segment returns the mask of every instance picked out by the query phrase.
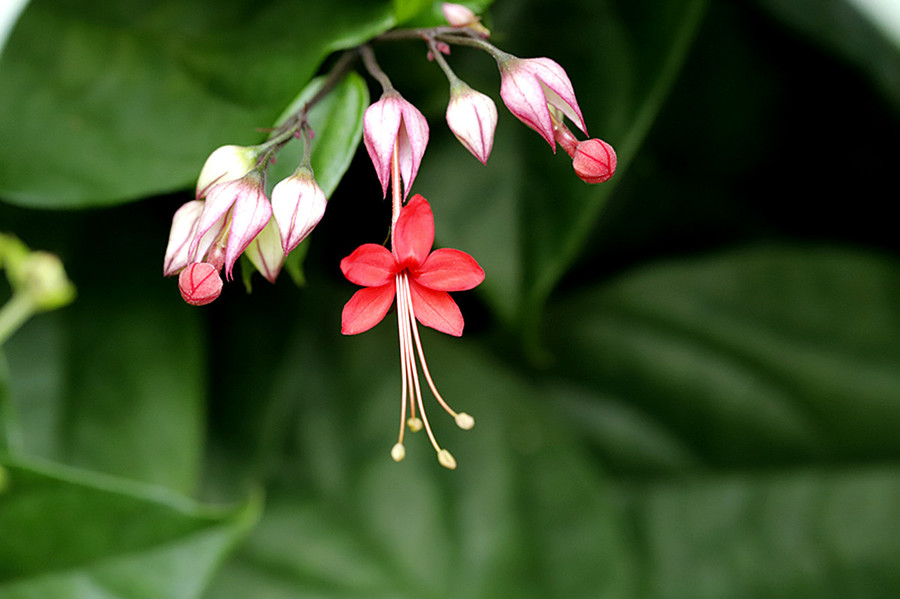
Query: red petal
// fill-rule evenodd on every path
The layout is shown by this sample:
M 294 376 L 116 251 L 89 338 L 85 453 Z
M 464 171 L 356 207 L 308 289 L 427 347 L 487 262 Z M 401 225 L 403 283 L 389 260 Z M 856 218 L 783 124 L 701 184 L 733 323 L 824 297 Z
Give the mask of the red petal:
M 484 271 L 470 255 L 459 250 L 451 249 L 438 249 L 431 253 L 420 267 L 410 273 L 417 283 L 434 290 L 443 291 L 460 291 L 472 289 L 481 283 L 485 277 Z
M 395 288 L 393 280 L 391 283 L 377 287 L 368 287 L 358 290 L 345 305 L 342 312 L 342 334 L 351 335 L 365 332 L 380 322 L 387 313 L 393 301 Z
M 415 316 L 420 323 L 439 331 L 458 337 L 462 335 L 464 324 L 464 319 L 457 305 L 447 292 L 436 291 L 417 284 L 414 280 L 409 280 L 412 303 Z
M 403 266 L 417 266 L 426 260 L 434 241 L 434 226 L 433 215 L 429 202 L 422 196 L 417 194 L 401 210 L 392 234 L 393 251 L 399 264 Z
M 353 253 L 342 260 L 340 266 L 343 273 L 348 280 L 355 284 L 367 287 L 380 287 L 392 281 L 396 270 L 396 260 L 389 250 L 378 244 L 364 244 L 356 249 Z

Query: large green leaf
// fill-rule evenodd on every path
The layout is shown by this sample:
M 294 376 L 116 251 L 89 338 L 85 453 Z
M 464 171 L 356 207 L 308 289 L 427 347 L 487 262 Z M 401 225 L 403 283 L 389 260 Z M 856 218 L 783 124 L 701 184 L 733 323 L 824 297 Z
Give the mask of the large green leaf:
M 238 510 L 208 509 L 157 487 L 145 487 L 117 479 L 61 467 L 50 463 L 1 460 L 7 466 L 8 485 L 0 490 L 0 598 L 5 599 L 30 599 L 40 597 L 59 599 L 187 599 L 199 597 L 215 570 L 237 540 L 256 521 L 259 506 L 254 502 Z
M 560 357 L 557 367 L 569 382 L 558 394 L 612 462 L 624 467 L 639 462 L 649 469 L 684 470 L 699 463 L 724 467 L 749 467 L 894 459 L 900 456 L 900 437 L 895 433 L 900 411 L 900 278 L 896 262 L 865 253 L 838 250 L 770 247 L 736 251 L 719 256 L 663 262 L 625 275 L 607 285 L 579 293 L 555 307 L 547 322 L 553 348 Z
M 394 24 L 391 2 L 343 1 L 338 12 L 330 1 L 305 2 L 275 1 L 262 5 L 247 0 L 184 2 L 165 0 L 136 3 L 98 3 L 81 0 L 56 1 L 34 0 L 22 15 L 0 60 L 0 137 L 5 143 L 0 155 L 0 196 L 21 205 L 70 208 L 110 204 L 189 186 L 209 151 L 224 143 L 255 143 L 263 138 L 255 129 L 269 126 L 330 52 L 358 44 Z
M 474 431 L 458 431 L 429 396 L 429 413 L 438 438 L 460 461 L 454 473 L 440 467 L 423 433 L 407 438 L 407 459 L 396 465 L 388 456 L 396 431 L 400 384 L 393 317 L 363 336 L 340 340 L 326 309 L 319 323 L 304 325 L 278 372 L 275 400 L 258 400 L 275 415 L 266 431 L 279 448 L 294 448 L 280 462 L 280 475 L 271 494 L 271 507 L 243 551 L 231 561 L 209 593 L 209 598 L 256 597 L 263 599 L 313 597 L 626 597 L 632 581 L 608 486 L 563 431 L 553 425 L 531 387 L 470 343 L 423 332 L 423 341 L 436 382 L 447 401 L 477 417 Z M 319 297 L 300 308 L 330 304 Z
M 771 473 L 709 476 L 632 486 L 627 494 L 631 508 L 627 516 L 638 542 L 642 587 L 638 596 L 651 599 L 697 599 L 786 597 L 892 599 L 900 592 L 900 577 L 896 565 L 900 559 L 900 469 L 893 467 L 850 469 L 794 469 Z

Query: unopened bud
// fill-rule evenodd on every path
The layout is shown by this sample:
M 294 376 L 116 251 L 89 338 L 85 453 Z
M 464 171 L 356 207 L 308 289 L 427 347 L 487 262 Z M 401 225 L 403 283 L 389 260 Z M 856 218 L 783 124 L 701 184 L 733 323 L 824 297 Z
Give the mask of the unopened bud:
M 22 264 L 22 275 L 20 291 L 28 295 L 36 308 L 43 311 L 57 309 L 70 303 L 75 298 L 75 288 L 67 276 L 61 260 L 55 255 L 40 251 L 35 251 L 30 254 Z
M 396 462 L 400 462 L 404 459 L 406 454 L 404 445 L 400 443 L 396 443 L 391 450 L 391 455 L 392 459 Z
M 282 249 L 285 255 L 294 250 L 309 234 L 322 218 L 326 209 L 327 201 L 324 193 L 315 180 L 312 170 L 307 167 L 301 167 L 294 174 L 275 185 L 271 195 L 271 202 L 274 218 L 281 236 Z
M 190 305 L 197 306 L 209 304 L 219 296 L 222 290 L 223 283 L 216 268 L 208 263 L 194 263 L 187 266 L 179 275 L 179 289 L 184 300 Z
M 589 139 L 578 143 L 573 159 L 573 167 L 579 178 L 588 183 L 601 183 L 610 179 L 615 172 L 617 164 L 617 157 L 615 151 L 611 145 L 600 139 Z
M 451 96 L 446 113 L 446 119 L 449 127 L 460 142 L 482 163 L 486 163 L 492 149 L 497 119 L 497 110 L 493 101 L 487 96 L 475 90 L 460 80 L 455 80 L 451 86 Z
M 457 463 L 455 459 L 450 452 L 445 449 L 442 449 L 438 451 L 437 455 L 439 463 L 444 467 L 451 470 L 456 469 Z
M 457 426 L 461 429 L 466 430 L 470 430 L 474 427 L 475 423 L 474 418 L 467 413 L 461 412 L 456 415 L 455 420 Z
M 227 145 L 218 148 L 210 154 L 203 166 L 197 182 L 196 191 L 197 199 L 205 197 L 206 193 L 213 184 L 223 183 L 239 179 L 252 170 L 256 165 L 259 154 L 257 148 L 234 145 Z
M 480 18 L 472 10 L 465 6 L 454 3 L 442 3 L 442 11 L 445 18 L 450 25 L 454 27 L 468 27 L 486 37 L 491 33 L 480 22 Z
M 407 420 L 407 425 L 412 432 L 419 432 L 423 427 L 423 423 L 421 419 L 417 417 L 412 417 Z

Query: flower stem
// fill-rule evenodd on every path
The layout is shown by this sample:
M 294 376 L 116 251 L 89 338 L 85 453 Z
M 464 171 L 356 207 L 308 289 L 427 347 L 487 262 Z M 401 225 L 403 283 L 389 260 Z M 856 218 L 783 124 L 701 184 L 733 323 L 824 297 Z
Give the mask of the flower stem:
M 440 51 L 436 42 L 435 38 L 432 36 L 427 38 L 427 42 L 430 50 L 435 61 L 443 71 L 447 77 L 451 85 L 452 86 L 456 81 L 460 81 L 458 77 L 449 65 L 443 55 Z
M 492 44 L 479 37 L 471 35 L 447 34 L 439 33 L 434 35 L 434 39 L 448 44 L 465 46 L 477 48 L 487 52 L 499 62 L 513 56 L 501 50 Z
M 372 77 L 378 80 L 385 92 L 394 89 L 392 83 L 386 73 L 382 70 L 377 62 L 373 51 L 369 45 L 364 45 L 358 48 L 365 67 Z
M 36 307 L 32 299 L 25 293 L 14 293 L 5 305 L 0 310 L 0 346 L 36 312 Z

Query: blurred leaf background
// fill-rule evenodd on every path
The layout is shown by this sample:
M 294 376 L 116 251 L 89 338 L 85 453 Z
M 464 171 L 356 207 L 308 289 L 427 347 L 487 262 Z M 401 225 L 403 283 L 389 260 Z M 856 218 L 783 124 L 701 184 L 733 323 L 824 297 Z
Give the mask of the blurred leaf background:
M 584 597 L 589 598 L 898 597 L 900 587 L 900 276 L 894 204 L 900 149 L 900 37 L 894 16 L 863 0 L 637 0 L 497 0 L 485 18 L 499 46 L 520 56 L 552 56 L 568 70 L 592 135 L 607 139 L 619 152 L 619 171 L 609 183 L 592 188 L 574 178 L 569 161 L 503 110 L 488 167 L 479 166 L 442 125 L 447 85 L 418 42 L 377 45 L 379 59 L 399 90 L 429 116 L 433 135 L 416 186 L 434 206 L 439 245 L 469 250 L 488 271 L 484 286 L 458 297 L 468 324 L 462 340 L 423 332 L 431 368 L 445 397 L 478 419 L 468 434 L 438 419 L 438 434 L 461 464 L 455 473 L 440 469 L 424 439 L 413 438 L 402 465 L 389 460 L 400 391 L 395 339 L 390 321 L 359 337 L 339 335 L 340 308 L 355 288 L 341 278 L 337 262 L 360 243 L 383 240 L 389 218 L 365 151 L 354 150 L 367 89 L 353 78 L 318 113 L 316 174 L 333 182 L 348 168 L 308 246 L 303 288 L 284 277 L 273 287 L 255 276 L 252 295 L 236 283 L 206 309 L 189 308 L 160 272 L 172 212 L 186 200 L 206 154 L 222 143 L 255 143 L 335 52 L 401 23 L 435 24 L 435 6 L 426 1 L 253 2 L 32 0 L 11 32 L 0 63 L 0 229 L 60 255 L 79 291 L 73 306 L 33 319 L 4 346 L 1 358 L 0 598 Z M 499 100 L 499 78 L 490 58 L 462 47 L 449 58 L 462 79 Z

